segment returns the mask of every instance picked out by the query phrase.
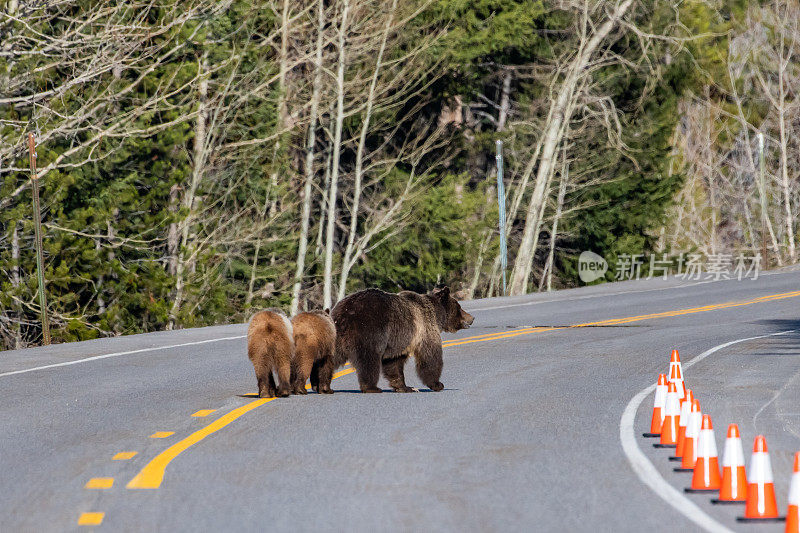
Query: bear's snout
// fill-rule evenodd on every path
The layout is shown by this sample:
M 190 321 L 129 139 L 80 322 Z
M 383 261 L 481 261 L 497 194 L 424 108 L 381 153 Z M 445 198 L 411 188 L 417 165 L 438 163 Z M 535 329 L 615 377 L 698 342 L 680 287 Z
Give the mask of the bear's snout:
M 474 316 L 462 310 L 462 329 L 466 329 L 470 327 L 474 321 Z

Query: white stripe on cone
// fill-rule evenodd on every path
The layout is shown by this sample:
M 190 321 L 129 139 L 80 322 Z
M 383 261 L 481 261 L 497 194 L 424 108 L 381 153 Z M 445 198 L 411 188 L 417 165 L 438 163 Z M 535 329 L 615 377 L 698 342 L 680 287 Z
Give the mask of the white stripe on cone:
M 736 437 L 726 438 L 722 463 L 723 467 L 736 467 L 745 465 L 742 446 L 741 439 Z
M 654 408 L 660 408 L 661 422 L 663 423 L 666 413 L 665 411 L 667 394 L 667 385 L 657 385 L 656 387 L 654 403 Z
M 694 443 L 693 450 L 693 462 L 696 462 L 698 456 L 699 442 L 699 437 L 701 432 L 702 420 L 702 411 L 696 411 L 691 413 L 689 423 L 686 430 L 686 437 L 691 437 Z
M 699 434 L 698 451 L 697 457 L 703 457 L 707 459 L 717 457 L 717 449 L 713 429 L 701 429 Z M 710 461 L 705 461 L 704 479 L 707 486 L 710 482 Z

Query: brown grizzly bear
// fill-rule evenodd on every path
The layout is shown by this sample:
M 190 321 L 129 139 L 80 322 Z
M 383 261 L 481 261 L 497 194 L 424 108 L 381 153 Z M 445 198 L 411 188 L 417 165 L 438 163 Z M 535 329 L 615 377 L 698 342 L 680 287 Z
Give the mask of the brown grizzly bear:
M 310 377 L 313 390 L 319 393 L 329 394 L 333 393 L 330 387 L 333 371 L 333 357 L 335 346 L 336 331 L 328 309 L 324 311 L 301 312 L 292 318 L 292 324 L 294 336 L 295 352 L 292 362 L 291 376 L 292 392 L 296 394 L 306 394 L 305 381 Z M 324 384 L 321 388 L 320 381 Z
M 248 331 L 248 356 L 253 364 L 257 378 L 259 398 L 270 398 L 276 396 L 284 397 L 289 395 L 290 388 L 291 361 L 294 354 L 294 345 L 292 329 L 292 325 L 288 317 L 280 309 L 271 308 L 255 314 L 250 321 Z M 278 384 L 276 389 L 273 371 L 277 373 Z
M 377 386 L 381 370 L 392 388 L 398 392 L 412 392 L 416 390 L 406 385 L 403 370 L 407 357 L 414 356 L 417 373 L 422 382 L 433 391 L 441 391 L 444 387 L 440 380 L 443 363 L 440 331 L 452 332 L 469 327 L 475 318 L 464 311 L 450 293 L 447 287 L 428 294 L 420 294 L 408 291 L 392 294 L 376 289 L 362 290 L 346 297 L 336 305 L 332 312 L 337 334 L 335 360 L 337 366 L 349 360 L 356 369 L 360 386 L 362 392 L 383 392 Z

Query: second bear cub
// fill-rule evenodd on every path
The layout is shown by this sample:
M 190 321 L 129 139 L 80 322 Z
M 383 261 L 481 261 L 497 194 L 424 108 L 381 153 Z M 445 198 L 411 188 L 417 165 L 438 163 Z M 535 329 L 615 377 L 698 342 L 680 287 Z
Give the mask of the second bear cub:
M 295 352 L 292 362 L 291 373 L 292 393 L 297 394 L 306 394 L 305 381 L 310 377 L 312 389 L 319 393 L 328 394 L 334 393 L 330 387 L 334 366 L 333 357 L 335 346 L 336 330 L 328 310 L 299 313 L 291 319 L 294 335 Z

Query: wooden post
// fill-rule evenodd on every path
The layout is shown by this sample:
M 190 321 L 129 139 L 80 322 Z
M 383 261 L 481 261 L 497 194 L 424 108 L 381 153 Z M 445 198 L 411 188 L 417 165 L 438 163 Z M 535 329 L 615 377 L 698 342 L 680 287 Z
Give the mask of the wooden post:
M 41 216 L 38 179 L 36 168 L 36 141 L 33 133 L 29 133 L 28 140 L 30 166 L 33 203 L 33 209 L 35 229 L 35 244 L 37 267 L 37 271 L 39 298 L 43 339 L 43 345 L 49 345 L 51 341 L 48 320 L 44 277 L 42 232 L 41 229 Z
M 507 295 L 506 279 L 507 261 L 506 229 L 505 228 L 506 221 L 505 202 L 505 196 L 503 176 L 503 157 L 502 152 L 503 142 L 497 139 L 496 145 L 497 181 L 497 188 L 499 211 L 500 250 L 503 296 Z

